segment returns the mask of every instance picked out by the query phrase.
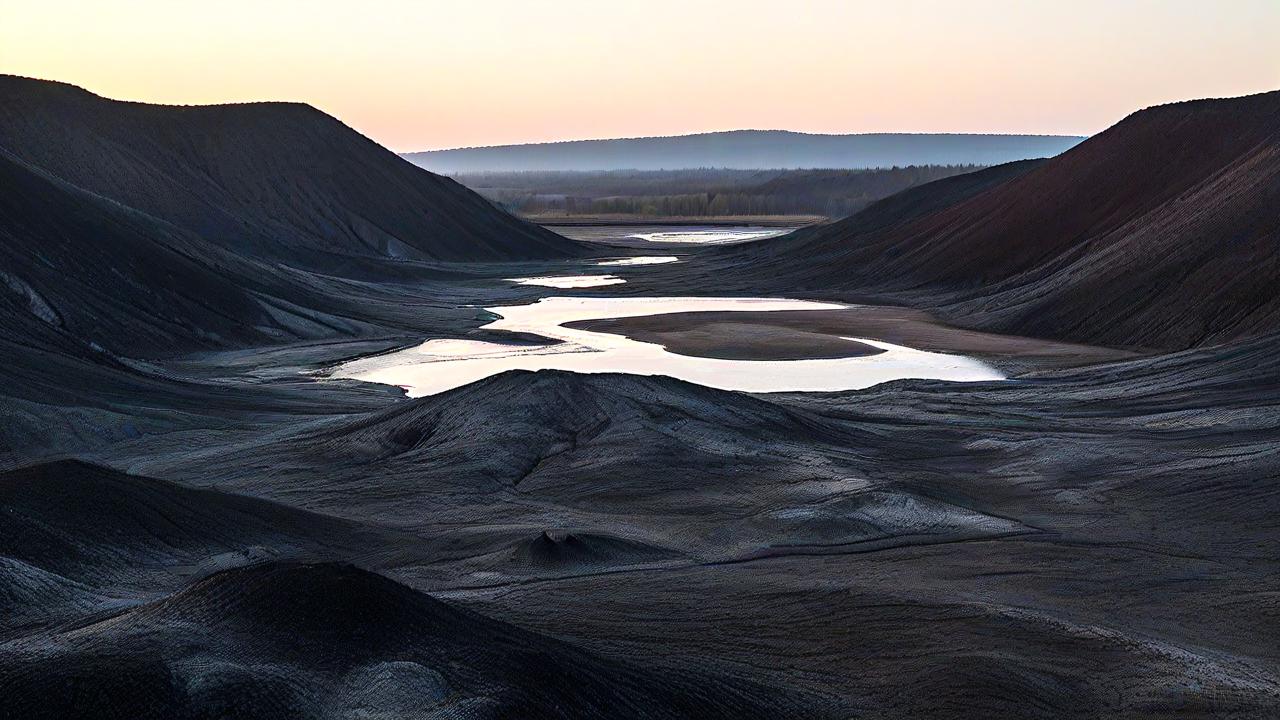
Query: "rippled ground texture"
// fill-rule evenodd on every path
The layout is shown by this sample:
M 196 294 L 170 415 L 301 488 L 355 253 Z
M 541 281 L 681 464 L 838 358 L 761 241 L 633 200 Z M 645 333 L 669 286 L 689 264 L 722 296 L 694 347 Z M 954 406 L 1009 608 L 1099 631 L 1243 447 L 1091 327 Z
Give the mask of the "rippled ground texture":
M 81 537 L 82 511 L 27 509 L 25 514 L 86 546 L 84 560 L 24 571 L 21 591 L 56 618 L 108 612 L 177 588 L 210 564 L 313 557 L 349 559 L 492 618 L 572 642 L 602 667 L 639 660 L 652 673 L 698 669 L 747 684 L 732 697 L 759 698 L 758 683 L 812 712 L 859 713 L 872 717 L 1065 716 L 1203 714 L 1265 715 L 1280 706 L 1274 600 L 1280 384 L 1275 338 L 1264 338 L 1230 352 L 1202 351 L 990 383 L 899 382 L 860 392 L 752 397 L 659 378 L 557 373 L 507 373 L 453 391 L 373 411 L 273 424 L 274 431 L 154 439 L 100 458 L 140 472 L 317 514 L 343 526 L 308 541 L 312 522 L 271 521 L 290 532 L 250 531 L 249 519 L 177 522 L 159 550 L 142 550 L 127 536 Z M 82 667 L 105 646 L 93 626 L 69 644 L 36 625 L 10 628 L 3 658 L 26 664 L 37 653 L 55 666 Z M 169 570 L 143 583 L 131 558 L 141 551 Z M 163 517 L 225 512 L 196 496 Z M 372 648 L 366 662 L 395 662 L 403 651 Z M 241 616 L 228 609 L 250 633 L 263 618 Z M 163 639 L 180 626 L 161 625 L 145 631 Z M 448 678 L 439 660 L 412 660 Z M 304 681 L 305 702 L 327 703 Z M 335 386 L 329 401 L 352 402 Z M 904 695 L 903 681 L 928 689 Z M 170 663 L 190 657 L 175 647 Z

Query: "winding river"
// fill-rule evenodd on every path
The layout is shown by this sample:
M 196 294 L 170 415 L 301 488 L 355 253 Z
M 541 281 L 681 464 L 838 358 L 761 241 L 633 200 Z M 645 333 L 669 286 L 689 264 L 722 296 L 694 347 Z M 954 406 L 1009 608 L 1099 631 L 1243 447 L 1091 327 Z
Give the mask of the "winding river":
M 542 345 L 512 344 L 462 339 L 433 339 L 411 348 L 347 362 L 334 369 L 330 376 L 401 386 L 412 397 L 437 394 L 508 370 L 554 369 L 585 373 L 620 373 L 669 376 L 715 388 L 752 392 L 857 390 L 892 380 L 911 378 L 956 381 L 995 381 L 1005 377 L 986 363 L 965 356 L 923 351 L 866 338 L 843 338 L 879 349 L 879 353 L 841 358 L 786 360 L 743 360 L 697 357 L 669 352 L 662 345 L 634 340 L 622 335 L 564 327 L 578 321 L 696 312 L 829 310 L 842 309 L 857 313 L 857 306 L 790 299 L 704 297 L 587 297 L 555 296 L 529 304 L 485 308 L 496 317 L 484 329 L 530 334 L 549 339 Z M 715 244 L 748 240 L 786 232 L 773 229 L 680 228 L 675 231 L 632 235 L 659 246 L 663 243 L 677 242 Z M 568 289 L 602 286 L 626 282 L 623 278 L 610 274 L 508 278 L 508 282 Z M 656 255 L 596 261 L 596 266 L 660 265 L 680 261 L 676 256 Z
M 689 312 L 831 310 L 848 306 L 802 300 L 699 297 L 615 298 L 599 297 L 549 297 L 532 304 L 486 308 L 499 317 L 483 328 L 533 334 L 561 342 L 534 346 L 456 339 L 436 339 L 393 353 L 350 361 L 338 367 L 332 376 L 402 386 L 413 397 L 436 394 L 508 370 L 558 369 L 586 373 L 618 372 L 645 375 L 665 375 L 716 388 L 753 392 L 854 390 L 897 379 L 922 378 L 956 381 L 998 380 L 1004 376 L 983 362 L 963 356 L 922 351 L 865 338 L 846 338 L 850 342 L 865 343 L 884 352 L 861 357 L 772 361 L 705 358 L 670 353 L 661 345 L 636 341 L 621 335 L 568 328 L 563 325 L 577 321 Z

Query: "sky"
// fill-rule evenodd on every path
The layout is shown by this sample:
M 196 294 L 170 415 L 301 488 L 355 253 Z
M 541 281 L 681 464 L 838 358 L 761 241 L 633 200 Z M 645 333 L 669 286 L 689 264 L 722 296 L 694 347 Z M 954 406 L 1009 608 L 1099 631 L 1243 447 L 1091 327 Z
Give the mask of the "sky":
M 0 72 L 69 82 L 112 98 L 178 104 L 289 100 L 311 103 L 396 151 L 591 138 L 648 136 L 747 128 L 829 132 L 968 132 L 1093 134 L 1141 107 L 1177 100 L 1240 95 L 1280 88 L 1280 0 L 968 0 L 843 0 L 679 0 L 611 1 L 449 0 L 333 2 L 325 0 L 122 0 L 118 1 L 0 0 Z

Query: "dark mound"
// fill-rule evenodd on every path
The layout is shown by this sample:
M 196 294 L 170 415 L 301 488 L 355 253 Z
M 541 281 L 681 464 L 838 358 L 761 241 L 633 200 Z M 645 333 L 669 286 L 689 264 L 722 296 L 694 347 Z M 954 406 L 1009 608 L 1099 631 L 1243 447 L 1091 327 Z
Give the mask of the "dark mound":
M 384 334 L 431 323 L 433 314 L 418 293 L 383 289 L 290 269 L 273 262 L 245 257 L 150 215 L 66 183 L 0 149 L 0 255 L 0 339 L 20 346 L 110 364 L 109 354 L 151 358 L 200 350 L 250 346 L 298 340 Z M 20 350 L 0 351 L 9 363 L 30 361 Z
M 614 567 L 668 561 L 682 557 L 678 553 L 624 538 L 595 533 L 552 531 L 548 530 L 515 546 L 513 562 L 518 565 L 543 570 L 578 570 L 607 567 Z
M 765 258 L 793 257 L 795 261 L 767 263 L 772 279 L 811 289 L 896 293 L 942 307 L 949 316 L 992 330 L 1098 344 L 1174 349 L 1253 336 L 1280 328 L 1280 218 L 1273 210 L 1280 197 L 1280 92 L 1239 98 L 1178 103 L 1141 111 L 1060 156 L 957 203 L 954 190 L 965 176 L 925 185 L 836 224 L 776 241 L 762 251 Z M 908 212 L 908 221 L 884 222 L 880 215 L 907 200 L 927 213 Z
M 580 253 L 578 244 L 512 217 L 456 183 L 420 169 L 312 107 L 288 102 L 213 106 L 161 106 L 108 100 L 67 84 L 0 75 L 0 146 L 27 162 L 81 188 L 119 202 L 242 253 L 284 259 L 296 264 L 334 268 L 345 264 L 330 255 L 458 261 L 485 261 L 564 257 Z
M 488 717 L 560 718 L 583 717 L 786 717 L 804 707 L 806 715 L 824 717 L 822 706 L 802 706 L 786 692 L 717 678 L 698 671 L 649 670 L 582 652 L 569 645 L 451 606 L 377 575 L 342 564 L 299 565 L 274 563 L 219 573 L 165 599 L 80 628 L 8 643 L 0 649 L 0 712 L 7 716 L 32 718 L 111 717 Z
M 12 338 L 20 337 L 71 352 L 94 346 L 101 348 L 127 348 L 134 353 L 150 353 L 175 347 L 208 347 L 234 343 L 268 342 L 288 333 L 263 302 L 226 270 L 239 264 L 233 256 L 172 225 L 62 182 L 0 151 L 0 285 L 0 330 Z
M 69 389 L 78 403 L 102 407 L 101 387 L 163 385 L 120 357 L 151 359 L 198 351 L 307 340 L 415 334 L 447 324 L 466 325 L 475 313 L 439 302 L 441 284 L 461 271 L 434 269 L 400 259 L 494 260 L 571 255 L 578 251 L 575 243 L 514 219 L 453 182 L 425 173 L 310 107 L 274 104 L 199 108 L 160 107 L 106 100 L 68 85 L 0 75 L 0 317 L 0 360 L 18 374 L 0 395 L 41 403 Z M 19 435 L 39 434 L 40 422 L 12 419 Z M 156 395 L 138 395 L 144 407 L 163 404 Z M 140 415 L 117 400 L 113 413 Z M 37 407 L 29 411 L 44 418 L 60 414 Z M 288 265 L 324 268 L 323 275 Z M 65 407 L 56 424 L 70 423 Z
M 323 499 L 325 512 L 349 512 L 360 507 L 351 497 L 383 502 L 411 500 L 413 509 L 382 507 L 377 512 L 418 516 L 436 510 L 418 504 L 441 492 L 455 502 L 468 494 L 491 504 L 495 493 L 545 498 L 597 510 L 640 496 L 660 499 L 663 505 L 695 501 L 701 489 L 688 483 L 690 477 L 737 483 L 804 474 L 783 452 L 754 453 L 754 446 L 847 445 L 857 443 L 857 431 L 826 425 L 821 419 L 756 398 L 662 377 L 541 371 L 510 371 L 443 393 L 303 432 L 236 457 L 219 459 L 216 468 L 185 462 L 171 468 L 183 478 L 199 483 L 228 482 L 246 491 L 305 502 Z M 265 480 L 238 467 L 243 461 L 245 468 L 272 466 L 273 474 Z M 726 463 L 723 454 L 738 448 L 743 456 L 737 465 Z M 321 493 L 315 479 L 320 468 L 327 483 Z M 740 469 L 749 464 L 756 474 L 744 476 Z
M 913 188 L 876 203 L 859 217 L 858 224 L 860 231 L 865 231 L 888 228 L 951 206 L 1038 168 L 1047 163 L 1047 159 L 1033 159 L 1004 164 L 931 183 L 927 191 Z
M 529 627 L 577 638 L 594 649 L 638 648 L 685 657 L 724 658 L 795 685 L 826 688 L 857 704 L 859 718 L 1272 717 L 1280 706 L 1275 548 L 1280 532 L 1280 334 L 1237 343 L 993 383 L 901 382 L 857 392 L 769 396 L 771 402 L 811 411 L 829 423 L 851 420 L 869 434 L 845 449 L 876 453 L 866 463 L 837 469 L 806 504 L 782 494 L 782 482 L 750 489 L 776 507 L 744 519 L 767 528 L 768 551 L 730 562 L 668 565 L 662 571 L 623 572 L 507 586 L 486 597 L 486 611 Z M 743 513 L 701 513 L 722 548 L 744 534 Z M 840 451 L 816 443 L 791 455 L 793 463 L 820 478 L 818 457 L 837 465 Z M 886 476 L 915 492 L 911 497 L 845 489 Z M 740 489 L 757 470 L 740 446 L 727 446 L 722 457 L 742 469 Z M 878 544 L 881 534 L 933 536 L 933 544 Z M 681 478 L 710 495 L 727 486 L 707 483 L 708 472 Z M 654 482 L 667 484 L 666 468 L 645 466 Z M 1008 519 L 1038 531 L 1022 534 Z M 759 452 L 788 450 L 768 443 Z
M 90 612 L 108 602 L 106 595 L 86 585 L 21 561 L 0 555 L 0 633 L 6 633 L 20 627 L 46 624 L 60 619 L 73 617 Z
M 196 416 L 231 405 L 246 408 L 247 385 L 195 383 L 157 365 L 187 353 L 302 342 L 414 336 L 473 328 L 477 317 L 450 282 L 482 270 L 415 262 L 419 260 L 491 261 L 575 255 L 577 244 L 512 218 L 454 183 L 422 171 L 312 108 L 284 103 L 215 107 L 166 107 L 109 101 L 68 85 L 0 75 L 0 315 L 0 362 L 9 372 L 0 394 L 5 414 L 0 429 L 0 463 L 24 463 L 204 421 Z M 314 356 L 300 350 L 298 365 L 316 363 Z M 265 387 L 257 399 L 280 395 Z
M 831 433 L 818 420 L 751 396 L 718 390 L 662 376 L 643 376 L 620 374 L 583 374 L 553 370 L 549 371 L 508 371 L 435 396 L 419 399 L 321 435 L 368 447 L 369 451 L 398 456 L 427 454 L 442 446 L 486 437 L 501 449 L 496 455 L 513 452 L 517 446 L 535 449 L 539 456 L 522 462 L 477 457 L 464 465 L 456 460 L 445 464 L 459 469 L 468 465 L 529 469 L 559 453 L 593 442 L 619 441 L 642 425 L 677 423 L 692 439 L 700 433 L 718 433 L 730 438 L 736 432 L 781 435 L 805 433 L 809 440 L 832 439 Z M 500 425 L 489 421 L 497 416 L 505 419 Z
M 355 524 L 253 498 L 180 486 L 166 481 L 131 475 L 78 461 L 60 461 L 0 473 L 0 507 L 4 508 L 5 523 L 0 524 L 0 555 L 80 583 L 113 588 L 162 589 L 184 576 L 273 556 L 348 557 L 374 553 L 395 541 L 391 533 L 369 530 Z
M 955 489 L 921 491 L 907 475 L 885 471 L 902 468 L 901 459 L 878 430 L 752 396 L 704 387 L 666 377 L 514 370 L 447 392 L 244 449 L 224 458 L 182 459 L 162 467 L 188 483 L 221 485 L 362 521 L 378 518 L 425 534 L 452 533 L 449 556 L 476 574 L 467 584 L 492 584 L 492 574 L 550 576 L 679 560 L 679 556 L 714 561 L 775 554 L 799 547 L 833 550 L 957 541 L 1027 532 L 1023 525 L 996 517 Z M 519 538 L 511 534 L 531 528 L 572 528 L 572 533 Z M 264 478 L 257 468 L 273 468 Z

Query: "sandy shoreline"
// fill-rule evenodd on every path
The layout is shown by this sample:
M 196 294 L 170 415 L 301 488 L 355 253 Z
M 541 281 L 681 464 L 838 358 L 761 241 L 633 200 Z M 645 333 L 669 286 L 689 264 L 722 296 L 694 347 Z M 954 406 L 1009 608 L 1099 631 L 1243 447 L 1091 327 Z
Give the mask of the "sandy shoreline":
M 630 318 L 593 320 L 570 323 L 566 327 L 624 335 L 634 340 L 664 345 L 670 352 L 682 355 L 733 360 L 797 360 L 801 359 L 863 357 L 882 353 L 879 349 L 835 335 L 806 328 L 806 323 L 798 317 L 778 319 L 767 317 L 774 315 L 798 316 L 808 314 L 824 314 L 831 311 L 764 312 L 717 312 L 673 314 Z
M 662 344 L 672 353 L 692 356 L 742 360 L 780 360 L 853 357 L 876 354 L 877 349 L 845 339 L 852 336 L 873 339 L 923 350 L 974 356 L 1013 372 L 1075 366 L 1134 357 L 1133 353 L 1115 349 L 988 333 L 945 325 L 923 311 L 887 306 L 859 306 L 841 310 L 754 312 L 694 312 L 615 319 L 602 319 L 570 323 L 566 327 L 621 334 L 638 341 Z

